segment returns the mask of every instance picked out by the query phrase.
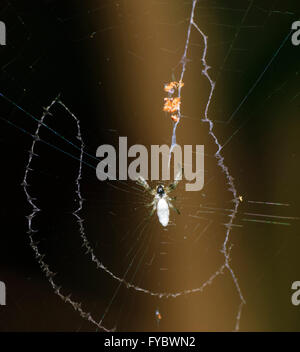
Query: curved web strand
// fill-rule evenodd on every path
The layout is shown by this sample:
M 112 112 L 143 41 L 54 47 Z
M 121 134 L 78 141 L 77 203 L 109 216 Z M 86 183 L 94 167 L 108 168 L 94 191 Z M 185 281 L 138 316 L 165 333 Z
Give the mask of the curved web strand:
M 250 0 L 245 8 L 238 8 L 230 4 L 225 6 L 220 0 L 214 3 L 191 0 L 187 3 L 189 15 L 178 23 L 185 23 L 185 41 L 182 46 L 184 50 L 176 68 L 182 69 L 177 80 L 182 82 L 190 61 L 188 56 L 190 49 L 194 44 L 191 35 L 194 30 L 204 44 L 201 69 L 203 74 L 209 82 L 210 86 L 209 96 L 205 109 L 204 119 L 201 115 L 201 121 L 208 123 L 209 133 L 217 147 L 217 152 L 213 155 L 204 156 L 216 158 L 217 164 L 225 175 L 226 189 L 230 190 L 229 201 L 230 206 L 222 207 L 208 207 L 201 205 L 201 209 L 197 209 L 196 216 L 189 213 L 190 217 L 207 220 L 206 214 L 222 214 L 229 217 L 221 224 L 226 226 L 222 237 L 220 246 L 222 251 L 220 267 L 203 283 L 195 283 L 196 288 L 188 289 L 184 286 L 180 292 L 154 292 L 149 289 L 142 288 L 142 277 L 134 277 L 147 250 L 141 255 L 141 248 L 137 250 L 131 261 L 124 266 L 118 276 L 110 270 L 110 263 L 103 263 L 101 255 L 97 258 L 96 246 L 91 246 L 82 213 L 85 204 L 82 195 L 81 183 L 83 166 L 87 166 L 95 176 L 95 165 L 99 160 L 96 156 L 88 153 L 84 145 L 80 129 L 80 118 L 76 117 L 58 97 L 46 108 L 41 118 L 33 116 L 14 101 L 3 94 L 7 89 L 7 95 L 16 96 L 10 92 L 11 86 L 21 91 L 19 102 L 24 98 L 31 97 L 36 105 L 40 95 L 33 97 L 34 89 L 29 89 L 27 82 L 31 77 L 35 77 L 34 72 L 38 67 L 39 61 L 43 61 L 44 54 L 36 52 L 32 53 L 40 55 L 30 63 L 23 60 L 23 53 L 32 44 L 30 31 L 26 24 L 27 19 L 17 12 L 8 0 L 6 6 L 1 13 L 5 17 L 12 9 L 24 35 L 20 39 L 24 39 L 20 49 L 11 47 L 13 55 L 8 62 L 1 66 L 1 72 L 8 81 L 7 87 L 3 86 L 4 91 L 0 95 L 1 100 L 5 100 L 12 108 L 11 117 L 17 109 L 24 115 L 24 125 L 30 118 L 36 122 L 33 134 L 27 130 L 0 116 L 1 120 L 16 128 L 32 138 L 32 142 L 22 185 L 31 210 L 27 220 L 29 242 L 38 263 L 55 293 L 66 303 L 70 304 L 74 310 L 78 312 L 81 317 L 92 323 L 98 330 L 111 331 L 102 324 L 123 285 L 128 289 L 159 298 L 175 298 L 179 296 L 202 292 L 209 285 L 220 275 L 228 272 L 240 299 L 235 319 L 235 329 L 239 330 L 242 311 L 245 300 L 239 285 L 238 278 L 230 264 L 232 246 L 231 241 L 231 228 L 248 226 L 249 222 L 290 226 L 290 220 L 299 220 L 298 217 L 279 216 L 265 213 L 265 206 L 272 207 L 293 207 L 292 201 L 284 204 L 282 199 L 260 200 L 253 196 L 253 200 L 244 199 L 239 201 L 235 182 L 231 174 L 231 167 L 227 166 L 221 153 L 238 134 L 253 115 L 247 118 L 242 122 L 228 139 L 220 144 L 216 135 L 216 123 L 224 123 L 228 125 L 236 118 L 237 114 L 263 82 L 265 76 L 278 58 L 289 41 L 291 33 L 290 27 L 276 51 L 272 54 L 250 86 L 243 98 L 225 121 L 216 121 L 209 113 L 210 104 L 215 95 L 215 87 L 223 71 L 242 72 L 244 71 L 231 69 L 229 59 L 235 50 L 248 50 L 248 48 L 239 48 L 239 38 L 245 28 L 252 28 L 260 26 L 246 26 L 246 17 L 250 15 L 253 10 L 267 13 L 267 18 L 264 22 L 263 27 L 272 14 L 287 16 L 298 16 L 297 11 L 277 10 L 274 3 L 270 9 L 256 6 L 254 1 Z M 32 169 L 32 162 L 37 155 L 35 149 L 41 146 L 36 142 L 40 142 L 79 162 L 78 174 L 74 183 L 75 188 L 76 204 L 73 214 L 79 227 L 79 236 L 83 243 L 83 249 L 86 253 L 87 259 L 92 261 L 102 274 L 102 270 L 110 277 L 117 281 L 117 288 L 113 293 L 109 303 L 101 312 L 102 316 L 95 320 L 89 313 L 82 309 L 80 303 L 73 300 L 56 282 L 57 278 L 47 263 L 37 240 L 36 217 L 41 210 L 38 206 L 38 202 L 29 191 L 29 186 Z M 196 22 L 194 14 L 198 16 L 198 10 L 206 24 L 212 25 L 225 26 L 235 31 L 229 42 L 229 48 L 224 57 L 214 80 L 211 79 L 207 62 L 208 38 Z M 76 122 L 78 131 L 77 142 L 73 142 L 45 123 L 45 119 L 50 115 L 55 104 L 61 105 L 73 119 L 72 123 Z M 206 15 L 206 10 L 240 13 L 238 23 L 231 24 L 225 23 L 210 23 L 210 18 Z M 122 181 L 115 183 L 103 181 L 109 186 L 128 194 L 135 191 L 139 193 L 140 204 L 144 205 L 149 200 L 141 188 Z M 40 138 L 42 126 L 77 151 L 70 153 L 47 141 Z M 144 240 L 152 235 L 148 228 L 149 224 L 144 220 L 139 220 L 133 233 Z M 97 34 L 118 26 L 102 28 L 102 22 L 99 28 L 95 28 L 93 33 L 86 33 L 78 38 L 78 34 L 71 38 L 78 40 L 95 40 L 98 44 Z M 199 121 L 199 118 L 182 115 L 179 106 L 178 113 L 178 120 L 173 126 L 171 150 L 175 147 L 177 127 L 181 117 Z M 63 15 L 54 20 L 61 22 L 66 22 L 75 18 L 80 18 L 82 14 L 78 12 L 67 17 Z M 262 211 L 242 211 L 243 205 L 264 206 Z M 285 78 L 283 83 L 270 93 L 267 100 L 276 93 L 280 92 L 290 79 Z M 208 218 L 208 222 L 194 242 L 199 241 L 203 233 L 207 232 L 213 221 Z M 225 35 L 215 43 L 210 42 L 210 48 L 225 44 Z M 27 71 L 25 80 L 17 73 L 21 67 Z M 290 103 L 298 97 L 299 93 L 295 91 L 290 99 Z M 129 54 L 143 60 L 142 56 L 128 50 Z M 185 199 L 185 206 L 195 207 Z M 131 254 L 138 246 L 134 245 L 130 247 Z M 99 10 L 98 8 L 87 11 L 91 14 Z M 212 176 L 206 183 L 206 186 L 216 177 Z M 177 91 L 179 99 L 181 96 L 181 86 Z M 136 269 L 134 275 L 130 275 L 130 269 Z M 122 304 L 128 309 L 126 299 Z M 177 55 L 177 49 L 169 53 Z M 165 2 L 154 2 L 161 4 L 165 7 Z M 155 257 L 154 252 L 150 265 Z M 108 7 L 113 3 L 108 2 Z M 161 48 L 166 51 L 169 49 Z
M 29 242 L 39 266 L 56 294 L 66 303 L 70 304 L 74 310 L 78 312 L 80 316 L 94 325 L 100 330 L 109 331 L 113 331 L 116 329 L 109 329 L 104 326 L 102 322 L 110 307 L 108 306 L 99 323 L 92 317 L 91 313 L 87 312 L 81 307 L 81 303 L 71 299 L 71 294 L 66 294 L 62 292 L 62 287 L 57 284 L 54 279 L 56 274 L 51 269 L 48 263 L 44 260 L 45 256 L 39 249 L 39 242 L 35 241 L 34 235 L 38 232 L 33 226 L 33 221 L 37 214 L 42 211 L 36 204 L 36 199 L 28 192 L 29 185 L 28 180 L 30 172 L 34 172 L 31 166 L 34 157 L 38 156 L 35 151 L 36 147 L 36 143 L 42 141 L 39 136 L 41 127 L 45 127 L 44 121 L 47 116 L 52 115 L 50 111 L 55 104 L 60 104 L 75 121 L 77 128 L 77 138 L 80 143 L 80 154 L 78 159 L 79 163 L 78 173 L 75 181 L 78 206 L 73 213 L 78 223 L 80 236 L 82 241 L 82 246 L 85 250 L 85 254 L 90 256 L 91 261 L 95 263 L 97 268 L 104 271 L 114 279 L 120 283 L 113 297 L 113 299 L 118 292 L 121 284 L 125 285 L 127 289 L 133 289 L 138 292 L 144 293 L 154 297 L 163 298 L 176 298 L 180 296 L 201 292 L 214 281 L 215 278 L 224 272 L 225 265 L 223 265 L 203 283 L 199 287 L 176 292 L 154 292 L 148 289 L 143 288 L 126 281 L 125 277 L 128 271 L 128 269 L 122 277 L 117 276 L 104 265 L 97 257 L 92 246 L 89 241 L 84 229 L 84 219 L 79 215 L 83 208 L 84 199 L 81 192 L 82 169 L 84 164 L 84 144 L 81 132 L 80 121 L 59 98 L 55 98 L 51 103 L 44 111 L 33 137 L 32 145 L 29 151 L 29 157 L 25 169 L 25 173 L 22 184 L 26 197 L 27 201 L 32 208 L 32 212 L 27 217 Z M 146 223 L 142 221 L 141 228 L 141 232 L 145 230 Z
M 39 139 L 39 133 L 41 126 L 45 126 L 44 120 L 46 116 L 50 114 L 49 110 L 56 103 L 60 104 L 72 117 L 76 122 L 78 133 L 77 138 L 80 142 L 79 172 L 76 181 L 76 192 L 78 199 L 78 207 L 73 213 L 79 226 L 80 236 L 83 242 L 82 246 L 95 264 L 98 269 L 102 270 L 127 287 L 146 294 L 160 298 L 175 298 L 184 295 L 201 292 L 209 285 L 226 269 L 230 272 L 241 299 L 241 302 L 237 316 L 236 327 L 238 331 L 242 307 L 245 302 L 240 289 L 237 278 L 234 273 L 230 265 L 230 249 L 228 246 L 230 231 L 233 224 L 233 220 L 237 212 L 239 202 L 233 180 L 229 173 L 228 168 L 224 165 L 223 158 L 220 153 L 221 147 L 216 137 L 213 132 L 213 123 L 208 117 L 208 110 L 214 89 L 214 84 L 207 72 L 210 67 L 206 64 L 207 38 L 196 25 L 194 21 L 194 14 L 197 0 L 194 0 L 191 13 L 184 53 L 181 61 L 182 65 L 181 81 L 183 78 L 186 66 L 190 35 L 193 26 L 200 32 L 203 37 L 205 44 L 202 60 L 204 67 L 203 73 L 208 79 L 211 85 L 211 90 L 205 112 L 205 118 L 203 121 L 210 123 L 210 134 L 219 148 L 215 156 L 218 160 L 218 164 L 226 175 L 229 186 L 229 190 L 233 193 L 234 199 L 234 208 L 230 216 L 230 220 L 226 227 L 227 227 L 226 235 L 222 250 L 225 260 L 224 264 L 203 283 L 199 287 L 176 292 L 155 292 L 135 285 L 125 280 L 126 278 L 117 276 L 104 265 L 97 257 L 86 235 L 84 225 L 84 220 L 80 215 L 83 205 L 84 200 L 81 193 L 80 181 L 82 177 L 82 171 L 84 151 L 84 145 L 81 133 L 79 119 L 57 98 L 47 107 L 38 125 L 31 148 L 28 162 L 26 168 L 23 185 L 27 200 L 31 205 L 33 210 L 31 214 L 27 217 L 28 221 L 30 244 L 40 265 L 41 268 L 47 277 L 56 294 L 65 302 L 71 304 L 74 309 L 84 318 L 91 322 L 99 328 L 108 331 L 102 324 L 102 318 L 99 324 L 92 317 L 90 313 L 86 313 L 81 307 L 80 303 L 71 300 L 69 296 L 63 294 L 60 287 L 53 280 L 54 274 L 43 259 L 44 257 L 40 252 L 38 248 L 38 244 L 34 242 L 33 235 L 36 231 L 32 229 L 32 220 L 40 210 L 34 203 L 34 198 L 29 194 L 28 189 L 27 179 L 33 157 L 37 154 L 34 153 L 35 144 Z M 176 128 L 181 118 L 174 126 L 172 141 L 172 147 L 176 146 Z M 179 87 L 178 94 L 181 95 L 181 87 Z M 180 110 L 178 115 L 180 118 Z
M 106 267 L 96 255 L 94 250 L 86 234 L 84 224 L 84 220 L 80 215 L 80 213 L 83 208 L 84 199 L 82 196 L 80 182 L 82 178 L 82 167 L 86 164 L 83 158 L 85 154 L 84 149 L 84 143 L 82 137 L 80 125 L 80 121 L 60 99 L 56 97 L 46 109 L 39 122 L 35 134 L 31 136 L 34 138 L 32 146 L 29 152 L 30 156 L 27 164 L 24 179 L 22 184 L 27 198 L 28 203 L 32 206 L 34 212 L 27 217 L 28 221 L 30 220 L 30 231 L 32 235 L 36 231 L 32 229 L 32 221 L 35 216 L 40 210 L 33 201 L 36 200 L 28 193 L 28 185 L 27 181 L 29 172 L 33 171 L 30 167 L 34 157 L 38 155 L 34 151 L 37 142 L 44 142 L 39 136 L 41 127 L 47 126 L 44 121 L 47 115 L 51 115 L 50 110 L 55 104 L 60 104 L 74 120 L 76 123 L 78 132 L 77 137 L 80 143 L 80 154 L 79 158 L 72 155 L 68 155 L 79 161 L 79 168 L 76 180 L 76 193 L 78 201 L 78 208 L 73 213 L 78 223 L 80 236 L 82 241 L 82 246 L 85 250 L 85 254 L 90 256 L 91 261 L 95 263 L 97 268 L 105 272 L 115 280 L 125 285 L 128 289 L 132 289 L 159 298 L 175 298 L 184 295 L 200 292 L 202 292 L 205 287 L 211 283 L 213 279 L 223 273 L 224 266 L 222 266 L 202 284 L 199 287 L 175 292 L 156 292 L 133 284 L 129 282 L 123 277 L 118 276 Z M 142 229 L 140 231 L 142 232 L 146 225 L 146 222 L 139 225 Z M 88 166 L 92 167 L 89 163 Z
M 180 296 L 200 292 L 202 292 L 205 287 L 211 284 L 216 277 L 223 273 L 224 267 L 223 265 L 203 283 L 199 287 L 176 292 L 156 292 L 133 284 L 125 279 L 126 273 L 122 277 L 115 274 L 106 266 L 102 262 L 97 256 L 92 245 L 89 240 L 85 230 L 84 221 L 80 214 L 80 213 L 83 208 L 84 199 L 82 196 L 80 183 L 82 176 L 83 157 L 84 155 L 83 150 L 84 144 L 80 130 L 80 121 L 68 108 L 62 101 L 57 101 L 73 118 L 76 122 L 78 130 L 78 138 L 82 147 L 79 160 L 80 165 L 79 168 L 79 172 L 76 181 L 76 192 L 78 200 L 78 208 L 73 213 L 78 223 L 80 236 L 82 241 L 82 246 L 85 250 L 85 254 L 89 256 L 91 261 L 95 264 L 97 269 L 102 270 L 121 284 L 123 284 L 129 289 L 133 289 L 136 291 L 156 297 L 161 298 L 176 298 Z M 144 230 L 147 223 L 145 220 L 137 227 L 141 227 L 140 235 Z
M 226 230 L 225 238 L 221 251 L 224 256 L 224 268 L 226 268 L 230 274 L 240 299 L 240 303 L 236 317 L 235 330 L 239 330 L 242 308 L 246 302 L 242 292 L 236 275 L 230 264 L 230 249 L 229 244 L 230 238 L 230 234 L 233 224 L 234 219 L 238 211 L 239 203 L 238 195 L 233 178 L 224 162 L 224 158 L 221 153 L 222 146 L 219 142 L 217 137 L 214 132 L 214 122 L 208 117 L 208 113 L 215 87 L 215 83 L 210 76 L 208 72 L 210 68 L 206 61 L 208 46 L 208 38 L 194 21 L 195 8 L 198 0 L 193 0 L 192 8 L 190 18 L 190 22 L 188 28 L 187 36 L 184 53 L 181 60 L 182 65 L 182 69 L 180 77 L 180 81 L 183 81 L 183 77 L 186 69 L 187 57 L 187 53 L 189 45 L 191 30 L 193 27 L 199 32 L 203 39 L 204 45 L 203 55 L 201 60 L 204 67 L 202 72 L 209 82 L 210 86 L 210 91 L 204 114 L 203 122 L 207 122 L 209 125 L 209 134 L 213 139 L 218 149 L 215 155 L 219 166 L 225 175 L 227 180 L 228 190 L 232 193 L 233 197 L 232 201 L 234 205 L 229 216 L 229 223 L 225 224 Z M 179 121 L 175 124 L 173 130 L 171 151 L 176 144 L 176 128 L 180 121 L 180 109 L 179 112 Z M 178 94 L 180 98 L 181 92 L 179 87 Z
M 33 221 L 36 216 L 41 210 L 35 203 L 36 199 L 28 191 L 29 184 L 28 183 L 28 175 L 34 170 L 30 169 L 33 158 L 38 155 L 35 152 L 36 143 L 39 141 L 39 133 L 46 116 L 51 115 L 50 110 L 54 104 L 58 102 L 58 99 L 54 99 L 50 105 L 45 110 L 38 124 L 31 147 L 29 151 L 29 157 L 26 166 L 22 185 L 28 202 L 32 208 L 32 212 L 27 216 L 28 226 L 28 234 L 30 245 L 42 271 L 45 275 L 54 291 L 64 302 L 70 304 L 74 310 L 78 312 L 80 316 L 94 325 L 98 328 L 107 332 L 112 331 L 103 326 L 102 324 L 97 322 L 92 316 L 90 312 L 86 312 L 81 306 L 81 303 L 71 299 L 71 294 L 68 295 L 62 292 L 62 287 L 57 284 L 54 279 L 55 273 L 51 269 L 44 259 L 45 255 L 40 252 L 38 245 L 39 244 L 34 238 L 34 234 L 38 232 L 38 230 L 33 229 Z M 80 163 L 78 176 L 75 183 L 78 185 L 78 178 L 81 178 L 83 151 L 83 144 L 81 144 Z M 75 119 L 78 129 L 78 138 L 81 139 L 81 135 L 79 125 L 79 121 Z M 79 202 L 79 207 L 82 205 Z

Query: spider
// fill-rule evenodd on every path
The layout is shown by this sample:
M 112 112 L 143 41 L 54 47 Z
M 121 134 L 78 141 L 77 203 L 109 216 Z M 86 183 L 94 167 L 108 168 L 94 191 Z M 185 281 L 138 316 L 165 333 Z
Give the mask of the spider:
M 148 205 L 152 207 L 149 217 L 151 217 L 157 209 L 157 214 L 160 224 L 165 227 L 169 224 L 169 208 L 174 209 L 179 215 L 180 212 L 171 202 L 176 199 L 169 197 L 169 193 L 174 190 L 177 186 L 182 176 L 182 170 L 180 169 L 177 174 L 173 183 L 166 187 L 160 183 L 156 188 L 151 188 L 145 179 L 144 179 L 140 174 L 137 179 L 137 183 L 144 188 L 147 192 L 153 196 L 153 201 Z

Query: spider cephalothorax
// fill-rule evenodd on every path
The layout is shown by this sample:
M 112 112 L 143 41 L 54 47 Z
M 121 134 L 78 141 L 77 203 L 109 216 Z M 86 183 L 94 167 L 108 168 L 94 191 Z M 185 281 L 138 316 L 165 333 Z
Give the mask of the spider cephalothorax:
M 180 169 L 175 178 L 174 182 L 169 185 L 170 186 L 165 187 L 160 184 L 155 188 L 151 188 L 148 184 L 146 180 L 140 175 L 137 179 L 138 184 L 142 186 L 148 192 L 153 196 L 153 200 L 150 205 L 152 206 L 152 208 L 150 215 L 151 217 L 156 209 L 157 210 L 157 214 L 160 222 L 164 227 L 168 225 L 169 221 L 169 208 L 173 208 L 179 215 L 180 211 L 172 204 L 172 198 L 170 198 L 168 194 L 177 187 L 178 183 L 182 176 L 182 170 Z
M 164 193 L 165 195 L 164 187 L 161 185 L 160 184 L 157 188 L 157 194 L 161 197 L 163 197 Z

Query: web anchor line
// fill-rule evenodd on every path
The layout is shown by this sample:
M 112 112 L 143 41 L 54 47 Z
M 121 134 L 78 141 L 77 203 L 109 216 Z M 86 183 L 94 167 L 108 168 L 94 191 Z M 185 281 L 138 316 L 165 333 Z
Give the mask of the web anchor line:
M 202 36 L 204 44 L 204 48 L 201 60 L 203 65 L 202 74 L 208 79 L 210 86 L 210 91 L 204 114 L 203 122 L 207 122 L 209 125 L 209 134 L 213 139 L 218 149 L 215 155 L 219 166 L 225 175 L 227 180 L 228 190 L 232 193 L 233 197 L 232 201 L 234 205 L 231 213 L 229 217 L 229 221 L 226 225 L 226 233 L 221 252 L 224 256 L 224 268 L 228 270 L 233 281 L 240 299 L 240 302 L 236 317 L 235 331 L 238 331 L 240 326 L 240 321 L 243 307 L 246 303 L 239 284 L 238 279 L 230 264 L 230 253 L 231 247 L 229 247 L 230 235 L 234 220 L 238 211 L 239 203 L 239 197 L 234 182 L 234 180 L 230 173 L 228 168 L 224 163 L 224 158 L 221 154 L 222 147 L 219 142 L 214 132 L 214 125 L 212 120 L 208 116 L 208 112 L 215 88 L 215 83 L 210 76 L 208 72 L 210 68 L 206 61 L 208 46 L 208 38 L 201 30 L 195 22 L 194 19 L 195 8 L 198 0 L 193 0 L 191 13 L 184 53 L 181 60 L 182 68 L 180 78 L 180 82 L 183 82 L 184 73 L 186 71 L 187 55 L 190 39 L 191 30 L 193 26 Z M 178 117 L 180 119 L 174 124 L 172 138 L 172 142 L 170 150 L 169 163 L 171 158 L 171 152 L 176 144 L 176 130 L 180 120 L 181 114 L 179 105 Z M 181 98 L 181 87 L 178 90 L 178 97 Z
M 196 5 L 198 1 L 199 0 L 193 0 L 192 8 L 187 33 L 187 37 L 185 45 L 184 53 L 181 59 L 182 70 L 180 75 L 180 79 L 179 82 L 183 82 L 184 75 L 186 68 L 187 60 L 188 62 L 187 55 L 188 49 L 190 41 L 190 37 L 191 33 L 195 10 Z M 169 164 L 170 166 L 171 154 L 172 152 L 177 143 L 176 136 L 176 130 L 181 118 L 181 113 L 180 106 L 179 104 L 178 111 L 178 121 L 174 124 L 171 143 L 169 158 Z M 178 91 L 178 95 L 179 101 L 181 98 L 181 91 L 182 87 L 180 86 L 179 85 Z

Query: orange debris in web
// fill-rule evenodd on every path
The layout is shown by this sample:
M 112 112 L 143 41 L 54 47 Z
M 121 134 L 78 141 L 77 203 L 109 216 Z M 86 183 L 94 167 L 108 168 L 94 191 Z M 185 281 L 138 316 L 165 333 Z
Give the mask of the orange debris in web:
M 180 97 L 175 97 L 177 98 L 164 98 L 164 102 L 165 101 L 163 110 L 170 113 L 173 113 L 178 111 L 180 106 Z
M 174 82 L 171 82 L 167 84 L 165 84 L 164 89 L 165 91 L 169 93 L 173 93 L 175 89 L 178 89 L 184 86 L 184 83 L 181 81 L 177 82 L 173 81 Z
M 173 98 L 172 95 L 182 87 L 185 85 L 182 81 L 177 82 L 173 81 L 164 85 L 164 91 L 168 93 L 169 97 L 164 98 L 164 102 L 163 111 L 170 113 L 170 118 L 176 123 L 178 122 L 180 118 L 179 119 L 178 113 L 180 109 L 181 100 L 180 96 L 176 97 Z
M 176 115 L 171 115 L 171 119 L 176 123 L 179 121 L 179 117 Z

